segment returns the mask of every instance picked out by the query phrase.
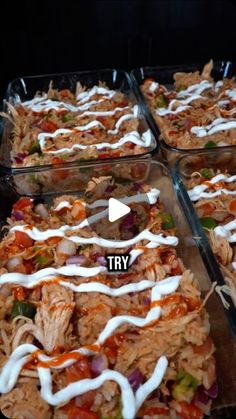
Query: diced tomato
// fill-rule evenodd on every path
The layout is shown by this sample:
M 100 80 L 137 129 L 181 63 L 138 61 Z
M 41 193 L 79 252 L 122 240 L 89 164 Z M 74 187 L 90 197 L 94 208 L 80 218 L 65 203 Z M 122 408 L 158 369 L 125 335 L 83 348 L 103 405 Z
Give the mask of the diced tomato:
M 188 403 L 184 401 L 180 401 L 179 403 L 181 407 L 181 411 L 180 416 L 182 419 L 202 419 L 204 418 L 204 414 L 200 408 L 193 404 L 188 404 Z
M 107 152 L 108 153 L 103 152 L 105 153 L 100 153 L 98 157 L 99 159 L 103 159 L 111 157 L 109 156 L 111 155 Z
M 75 406 L 74 407 L 70 409 L 68 415 L 68 419 L 99 419 L 99 416 L 94 412 L 93 412 L 89 409 L 83 407 L 79 407 Z
M 179 263 L 176 267 L 172 268 L 171 273 L 171 275 L 178 275 L 182 273 L 183 272 L 181 267 Z
M 131 142 L 127 142 L 126 145 L 127 148 L 130 149 L 134 149 L 135 145 L 135 144 Z
M 214 211 L 215 210 L 214 207 L 215 206 L 213 206 L 209 203 L 204 204 L 201 208 L 203 209 L 204 212 L 204 215 L 211 215 Z
M 91 390 L 81 395 L 76 397 L 75 402 L 76 405 L 78 406 L 82 406 L 87 409 L 90 409 L 92 406 L 95 400 L 96 395 L 96 391 Z
M 135 179 L 139 179 L 144 176 L 148 168 L 147 164 L 143 163 L 137 163 L 133 165 L 132 166 L 131 171 L 132 175 Z
M 71 214 L 73 218 L 79 221 L 80 220 L 82 220 L 86 218 L 85 206 L 79 201 L 76 201 L 73 206 L 72 211 L 71 209 Z
M 52 121 L 43 119 L 41 123 L 40 122 L 40 127 L 43 131 L 51 133 L 55 131 L 58 127 L 57 124 L 56 124 L 53 122 Z
M 61 239 L 61 237 L 50 237 L 50 238 L 46 240 L 46 243 L 50 246 L 52 246 L 58 244 L 58 243 Z
M 32 273 L 34 269 L 34 265 L 31 260 L 25 260 L 23 263 L 25 269 L 25 273 L 27 274 L 31 274 Z
M 120 334 L 116 334 L 110 337 L 105 341 L 104 346 L 106 349 L 106 353 L 109 359 L 109 361 L 116 359 L 119 348 L 122 344 L 123 340 L 124 342 L 125 337 L 124 335 L 119 333 Z
M 71 96 L 71 94 L 69 90 L 68 89 L 64 89 L 59 92 L 61 98 L 66 98 Z
M 27 248 L 33 246 L 33 241 L 26 233 L 19 231 L 15 231 L 15 239 L 14 244 L 22 248 Z
M 154 415 L 168 415 L 169 411 L 169 409 L 164 407 L 149 407 L 144 410 L 143 415 L 153 416 Z
M 121 152 L 117 150 L 118 151 L 114 151 L 112 152 L 110 157 L 117 158 L 115 157 L 120 157 L 121 153 Z
M 213 347 L 213 343 L 211 338 L 209 336 L 204 342 L 203 344 L 199 345 L 193 345 L 193 351 L 199 355 L 204 356 L 209 355 L 212 351 Z
M 23 301 L 25 298 L 25 289 L 23 287 L 19 286 L 18 286 L 14 288 L 12 292 L 13 292 L 14 301 L 15 300 Z
M 128 106 L 128 102 L 126 101 L 122 101 L 117 104 L 119 107 L 124 107 Z
M 52 179 L 54 182 L 58 182 L 58 181 L 66 179 L 69 175 L 69 171 L 65 169 L 61 169 L 59 170 L 54 170 L 52 173 Z M 64 163 L 62 159 L 58 157 L 53 157 L 52 162 L 53 165 L 59 165 Z
M 59 157 L 53 157 L 52 159 L 52 163 L 53 165 L 62 164 L 64 163 L 63 159 L 62 159 Z
M 88 358 L 81 358 L 83 359 L 79 360 L 72 365 L 70 367 L 66 368 L 66 378 L 68 383 L 70 383 L 87 378 L 91 378 L 92 377 L 88 360 L 86 359 Z
M 236 200 L 233 200 L 230 204 L 229 209 L 231 210 L 229 211 L 236 212 Z
M 13 210 L 21 210 L 28 206 L 32 206 L 33 201 L 31 200 L 33 199 L 27 198 L 22 198 L 18 200 L 13 206 Z

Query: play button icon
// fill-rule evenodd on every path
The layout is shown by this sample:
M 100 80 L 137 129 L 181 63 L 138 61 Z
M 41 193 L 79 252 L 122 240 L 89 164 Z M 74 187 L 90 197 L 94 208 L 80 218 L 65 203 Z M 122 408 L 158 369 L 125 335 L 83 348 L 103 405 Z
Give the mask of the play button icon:
M 110 222 L 114 222 L 119 219 L 131 212 L 131 208 L 120 201 L 114 198 L 110 198 L 109 200 L 108 213 L 108 218 Z

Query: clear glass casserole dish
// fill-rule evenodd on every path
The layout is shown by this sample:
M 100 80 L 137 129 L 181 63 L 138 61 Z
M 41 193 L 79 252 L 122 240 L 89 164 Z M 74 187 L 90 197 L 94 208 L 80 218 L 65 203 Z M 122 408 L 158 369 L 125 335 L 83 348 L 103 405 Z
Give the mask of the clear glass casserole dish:
M 142 84 L 146 79 L 150 79 L 166 87 L 171 90 L 174 80 L 173 75 L 178 72 L 183 72 L 185 73 L 197 71 L 197 70 L 202 71 L 204 64 L 197 63 L 199 64 L 165 66 L 147 67 L 132 70 L 131 76 L 136 84 L 136 90 L 141 100 L 145 103 L 149 113 L 148 118 L 155 134 L 157 138 L 160 136 L 160 131 L 149 106 L 140 88 Z M 187 154 L 193 151 L 200 151 L 204 148 L 196 148 L 192 149 L 175 147 L 169 144 L 163 137 L 160 142 L 161 144 L 161 152 L 165 161 L 171 166 L 172 166 L 175 160 L 182 155 Z M 223 61 L 221 62 L 215 62 L 211 74 L 212 78 L 216 81 L 235 76 L 236 70 L 236 64 L 228 61 Z M 219 149 L 224 150 L 225 146 L 221 145 Z M 214 148 L 213 143 L 210 146 Z
M 200 249 L 202 244 L 207 250 L 207 257 L 204 256 L 205 263 L 209 274 L 213 281 L 217 281 L 220 286 L 225 286 L 225 282 L 223 272 L 221 272 L 220 265 L 217 261 L 216 257 L 213 253 L 211 246 L 208 239 L 213 233 L 216 226 L 227 223 L 231 220 L 235 218 L 235 216 L 227 214 L 227 202 L 226 198 L 221 198 L 221 195 L 214 197 L 207 197 L 208 192 L 206 188 L 206 193 L 205 200 L 201 198 L 197 199 L 191 198 L 195 201 L 191 201 L 187 190 L 193 189 L 188 185 L 192 178 L 192 173 L 198 179 L 199 174 L 203 173 L 207 178 L 202 177 L 201 182 L 211 187 L 210 182 L 214 172 L 216 177 L 218 173 L 227 173 L 232 176 L 235 176 L 236 160 L 236 152 L 234 147 L 229 147 L 225 150 L 221 150 L 219 154 L 218 150 L 212 151 L 192 152 L 191 154 L 183 156 L 176 162 L 174 170 L 174 180 L 177 193 L 185 212 L 187 218 L 192 229 L 193 234 L 199 237 Z M 230 305 L 228 313 L 231 320 L 231 325 L 234 335 L 236 334 L 236 310 L 234 304 L 230 297 L 227 300 Z M 220 221 L 212 221 L 212 217 L 215 220 L 214 214 L 219 205 L 214 202 L 216 198 L 222 208 L 222 212 L 218 210 L 218 216 L 215 217 Z M 198 207 L 198 211 L 203 212 L 200 219 L 194 207 L 194 202 Z M 217 194 L 220 187 L 221 183 L 216 183 L 216 188 L 213 194 Z M 228 195 L 228 199 L 233 201 L 234 195 Z M 215 253 L 220 255 L 215 246 Z M 221 199 L 226 203 L 221 205 Z M 206 230 L 209 234 L 207 239 Z M 203 206 L 199 206 L 201 202 Z M 210 223 L 213 223 L 211 227 Z
M 8 85 L 4 103 L 4 112 L 10 115 L 7 103 L 18 109 L 18 114 L 14 116 L 14 107 L 12 119 L 15 125 L 14 133 L 12 122 L 4 118 L 1 131 L 0 163 L 4 171 L 41 166 L 47 166 L 59 162 L 69 164 L 74 161 L 76 165 L 80 161 L 140 155 L 149 155 L 157 151 L 157 143 L 149 128 L 142 105 L 138 103 L 129 75 L 124 71 L 112 69 L 106 69 L 95 71 L 89 71 L 19 78 L 13 81 Z M 32 100 L 37 92 L 48 92 L 46 96 Z M 89 89 L 86 94 L 81 86 L 85 86 Z M 24 108 L 18 106 L 25 102 Z M 90 143 L 94 147 L 87 147 Z
M 6 224 L 6 218 L 10 216 L 12 205 L 22 197 L 26 196 L 31 199 L 35 199 L 40 204 L 44 201 L 49 204 L 56 198 L 66 194 L 74 195 L 79 199 L 84 192 L 88 181 L 99 176 L 112 176 L 116 181 L 125 185 L 130 184 L 135 185 L 144 183 L 160 190 L 160 200 L 165 204 L 165 210 L 172 214 L 177 228 L 177 235 L 179 239 L 178 254 L 182 259 L 187 268 L 192 270 L 199 282 L 200 289 L 204 295 L 208 293 L 212 286 L 200 255 L 199 248 L 202 255 L 209 258 L 209 250 L 201 238 L 193 238 L 189 227 L 185 219 L 184 212 L 178 202 L 168 170 L 161 163 L 142 159 L 115 162 L 99 163 L 70 168 L 56 168 L 49 170 L 39 170 L 29 173 L 17 173 L 8 175 L 0 180 L 0 214 L 2 226 Z M 210 316 L 211 334 L 216 346 L 217 377 L 219 389 L 219 394 L 213 405 L 212 416 L 219 418 L 221 414 L 227 415 L 235 405 L 235 392 L 236 380 L 235 373 L 236 359 L 235 344 L 231 336 L 225 317 L 222 305 L 215 293 L 212 293 L 206 304 L 206 308 Z M 37 183 L 32 182 L 32 174 L 37 179 Z M 50 341 L 50 335 L 47 335 L 47 340 Z M 55 179 L 61 180 L 56 184 Z M 17 404 L 17 399 L 13 402 Z

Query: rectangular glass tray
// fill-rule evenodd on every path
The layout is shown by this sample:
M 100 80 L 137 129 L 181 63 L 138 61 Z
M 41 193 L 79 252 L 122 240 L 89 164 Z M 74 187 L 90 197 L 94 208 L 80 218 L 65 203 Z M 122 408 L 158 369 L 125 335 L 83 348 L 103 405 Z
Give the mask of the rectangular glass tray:
M 140 135 L 150 127 L 146 119 L 146 110 L 142 103 L 139 103 L 135 92 L 133 88 L 133 83 L 128 73 L 122 70 L 110 69 L 100 69 L 102 70 L 77 72 L 69 73 L 44 75 L 40 76 L 24 77 L 13 80 L 8 86 L 4 101 L 4 111 L 7 112 L 6 102 L 15 105 L 20 102 L 26 101 L 32 99 L 35 95 L 37 91 L 44 92 L 48 90 L 49 84 L 52 80 L 54 88 L 59 89 L 68 89 L 75 93 L 77 81 L 90 88 L 95 85 L 98 85 L 99 81 L 105 82 L 110 89 L 118 90 L 124 93 L 127 98 L 132 105 L 138 104 L 139 108 L 139 113 L 138 117 L 140 121 L 139 128 Z M 33 168 L 39 166 L 30 166 L 22 168 L 17 167 L 12 164 L 10 156 L 11 148 L 11 143 L 9 136 L 13 125 L 8 121 L 4 119 L 0 130 L 0 164 L 2 171 L 8 172 L 14 170 L 23 170 Z M 134 155 L 131 157 L 146 156 L 151 155 L 156 152 L 159 146 L 153 134 L 152 137 L 152 143 L 145 153 L 138 155 Z M 65 163 L 65 165 L 78 165 L 78 161 L 73 163 Z M 51 165 L 39 167 L 53 167 Z
M 207 150 L 199 152 L 195 151 L 188 155 L 183 156 L 178 160 L 177 160 L 173 171 L 174 175 L 174 181 L 178 196 L 192 230 L 193 235 L 199 237 L 200 252 L 202 247 L 204 248 L 203 256 L 206 267 L 212 280 L 217 282 L 220 286 L 225 284 L 224 278 L 217 261 L 214 255 L 206 235 L 191 201 L 186 190 L 186 184 L 193 172 L 198 171 L 202 168 L 212 168 L 216 170 L 219 169 L 223 171 L 228 170 L 232 175 L 236 173 L 236 147 L 227 147 L 227 150 L 221 150 L 220 154 L 217 150 Z M 235 338 L 236 336 L 236 309 L 231 298 L 226 295 L 226 299 L 230 306 L 228 311 L 228 315 Z
M 150 78 L 170 88 L 173 84 L 173 75 L 177 72 L 186 72 L 201 71 L 205 63 L 198 63 L 194 64 L 188 64 L 168 66 L 143 67 L 131 70 L 131 75 L 137 95 L 147 108 L 147 118 L 157 139 L 159 138 L 160 132 L 149 107 L 139 86 L 141 85 L 146 78 Z M 196 149 L 183 149 L 171 146 L 162 139 L 160 142 L 160 148 L 164 161 L 168 163 L 169 166 L 173 166 L 176 159 L 183 155 L 188 154 L 194 151 L 198 151 L 199 152 L 203 150 L 202 148 Z M 228 61 L 221 61 L 219 62 L 215 62 L 211 74 L 215 81 L 220 80 L 226 77 L 231 78 L 236 75 L 236 63 Z M 221 151 L 228 148 L 228 146 L 217 148 L 214 149 Z M 236 147 L 236 146 L 229 146 L 230 147 Z
M 160 189 L 160 200 L 164 203 L 166 210 L 172 213 L 178 230 L 177 234 L 179 238 L 178 253 L 187 268 L 191 269 L 199 281 L 200 288 L 205 295 L 212 285 L 201 257 L 199 250 L 200 249 L 202 256 L 210 257 L 208 247 L 199 238 L 194 240 L 190 229 L 185 217 L 184 212 L 179 203 L 173 185 L 173 181 L 167 168 L 158 162 L 147 159 L 135 159 L 116 162 L 96 163 L 70 168 L 58 168 L 22 173 L 8 174 L 0 180 L 0 221 L 3 226 L 6 222 L 6 217 L 10 215 L 11 207 L 14 202 L 22 196 L 39 197 L 44 198 L 46 202 L 50 203 L 52 199 L 66 193 L 74 194 L 79 197 L 84 191 L 88 181 L 92 177 L 112 175 L 117 181 L 122 182 L 130 181 L 134 182 L 141 181 L 146 182 L 154 188 Z M 216 346 L 216 355 L 219 396 L 214 403 L 215 415 L 219 419 L 220 415 L 220 409 L 224 409 L 224 417 L 229 413 L 232 406 L 236 406 L 235 394 L 236 388 L 236 344 L 233 339 L 227 322 L 222 304 L 218 296 L 214 292 L 205 306 L 210 316 L 211 334 Z M 55 184 L 55 178 L 61 178 L 60 183 Z

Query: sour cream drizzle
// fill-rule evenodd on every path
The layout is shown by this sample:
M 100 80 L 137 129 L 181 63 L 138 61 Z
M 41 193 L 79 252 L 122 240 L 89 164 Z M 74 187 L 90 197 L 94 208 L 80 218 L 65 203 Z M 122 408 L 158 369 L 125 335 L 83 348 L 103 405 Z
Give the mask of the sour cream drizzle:
M 61 136 L 73 133 L 74 135 L 77 131 L 81 131 L 81 132 L 85 131 L 90 130 L 93 128 L 99 127 L 105 130 L 106 130 L 105 126 L 99 121 L 95 120 L 83 125 L 78 125 L 73 127 L 72 129 L 62 128 L 55 130 L 54 133 L 43 132 L 39 134 L 38 133 L 38 138 L 41 149 L 42 151 L 45 147 L 45 144 L 47 139 L 51 138 L 55 138 L 56 139 Z M 133 112 L 128 114 L 122 115 L 118 120 L 115 125 L 115 129 L 106 131 L 110 135 L 114 135 L 119 133 L 119 129 L 120 127 L 126 120 L 135 119 L 138 117 L 138 105 L 136 105 L 132 108 Z M 121 109 L 126 109 L 124 108 L 115 108 L 120 110 Z M 92 144 L 91 144 L 90 146 L 96 146 Z M 104 112 L 101 113 L 104 115 Z M 44 150 L 46 153 L 47 151 Z M 110 111 L 113 112 L 115 111 Z
M 222 174 L 218 174 L 211 179 L 205 183 L 196 186 L 188 191 L 188 194 L 191 200 L 192 201 L 196 201 L 200 199 L 201 198 L 213 198 L 220 195 L 224 193 L 228 195 L 236 195 L 236 191 L 231 191 L 224 188 L 220 188 L 216 190 L 218 191 L 212 192 L 203 192 L 206 190 L 210 187 L 209 184 L 213 185 L 220 182 L 230 183 L 236 181 L 236 175 L 235 175 L 228 177 L 227 176 Z
M 129 323 L 137 327 L 144 327 L 148 325 L 153 322 L 158 320 L 161 314 L 161 307 L 152 307 L 149 311 L 146 317 L 142 318 L 134 316 L 126 315 L 116 316 L 110 319 L 103 330 L 100 334 L 96 342 L 96 344 L 100 345 L 104 343 L 108 337 L 112 335 L 116 329 L 126 323 Z M 151 302 L 160 300 L 162 295 L 167 295 L 174 292 L 178 287 L 182 276 L 177 276 L 171 277 L 159 282 L 156 286 L 152 288 L 151 297 Z
M 161 116 L 163 116 L 169 114 L 175 114 L 183 111 L 184 110 L 189 108 L 190 107 L 185 105 L 187 105 L 191 102 L 198 99 L 203 99 L 205 98 L 199 95 L 193 95 L 185 99 L 181 100 L 179 99 L 175 99 L 171 100 L 169 104 L 167 109 L 165 108 L 158 108 L 156 111 L 157 114 Z M 172 110 L 175 103 L 180 104 L 175 110 Z
M 103 95 L 109 98 L 112 98 L 116 93 L 116 91 L 112 90 L 102 87 L 97 86 L 93 86 L 90 90 L 87 90 L 78 94 L 77 97 L 78 103 L 83 103 L 87 101 L 94 95 L 98 94 Z
M 182 97 L 186 96 L 190 94 L 200 95 L 204 90 L 209 89 L 213 87 L 213 83 L 211 83 L 207 80 L 204 80 L 199 83 L 195 84 L 194 84 L 190 86 L 186 89 L 179 92 L 178 93 L 178 97 Z
M 75 243 L 84 244 L 96 244 L 102 247 L 117 248 L 122 248 L 129 247 L 137 243 L 142 240 L 148 240 L 151 242 L 158 244 L 177 245 L 178 243 L 178 238 L 175 236 L 171 236 L 163 237 L 163 234 L 154 234 L 147 229 L 143 230 L 143 231 L 133 238 L 128 240 L 112 240 L 104 239 L 100 237 L 89 237 L 71 236 L 67 237 L 65 234 L 65 231 L 73 231 L 80 226 L 69 227 L 71 226 L 63 226 L 58 229 L 49 229 L 41 232 L 37 227 L 29 228 L 23 225 L 17 225 L 12 227 L 11 231 L 20 231 L 25 233 L 31 238 L 36 241 L 42 241 L 46 240 L 51 237 L 66 237 Z
M 214 233 L 218 236 L 220 236 L 224 238 L 230 243 L 235 243 L 236 241 L 236 232 L 234 233 L 231 232 L 234 230 L 236 230 L 236 219 L 234 219 L 234 220 L 222 226 L 218 226 L 214 228 Z
M 67 110 L 73 112 L 89 109 L 92 106 L 96 104 L 104 101 L 104 100 L 112 98 L 116 92 L 112 90 L 107 89 L 100 87 L 95 86 L 90 90 L 85 92 L 81 92 L 77 97 L 78 105 L 72 105 L 63 101 L 51 100 L 47 98 L 47 94 L 39 97 L 36 97 L 31 100 L 23 102 L 21 106 L 32 109 L 32 111 L 36 112 L 47 111 L 54 109 L 55 110 Z M 84 102 L 88 101 L 94 94 L 99 94 L 105 97 L 98 100 L 94 100 L 87 103 Z M 84 103 L 84 105 L 80 105 Z
M 138 203 L 145 202 L 149 203 L 151 205 L 156 203 L 158 198 L 160 194 L 160 190 L 155 188 L 151 188 L 150 192 L 144 193 L 139 193 L 128 197 L 118 198 L 120 199 L 118 200 L 127 205 L 134 203 Z M 109 200 L 107 199 L 100 199 L 95 201 L 91 204 L 86 204 L 85 202 L 81 201 L 80 202 L 85 206 L 91 209 L 93 209 L 99 207 L 108 206 L 109 204 Z M 54 211 L 60 211 L 61 209 L 66 208 L 70 209 L 74 206 L 67 201 L 62 201 L 55 207 Z
M 195 136 L 200 137 L 209 136 L 221 131 L 229 130 L 235 128 L 236 128 L 236 120 L 231 120 L 224 118 L 216 118 L 211 124 L 204 126 L 193 126 L 191 129 L 191 133 L 197 135 Z
M 44 153 L 50 154 L 54 154 L 69 153 L 76 149 L 80 149 L 83 150 L 89 148 L 94 147 L 99 150 L 105 148 L 116 149 L 128 142 L 130 142 L 139 146 L 146 148 L 150 147 L 153 139 L 152 134 L 150 129 L 146 130 L 141 136 L 137 131 L 134 131 L 127 133 L 116 142 L 114 143 L 105 142 L 90 144 L 92 145 L 75 144 L 71 147 L 66 148 L 62 148 L 58 150 L 44 150 Z M 47 134 L 47 138 L 51 138 L 55 137 L 54 134 Z M 65 131 L 65 129 L 61 129 L 57 131 Z

